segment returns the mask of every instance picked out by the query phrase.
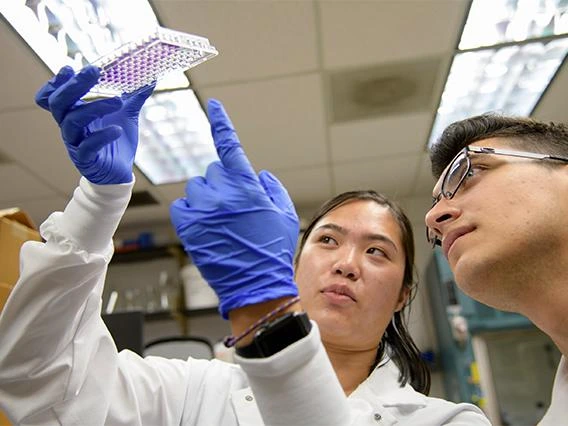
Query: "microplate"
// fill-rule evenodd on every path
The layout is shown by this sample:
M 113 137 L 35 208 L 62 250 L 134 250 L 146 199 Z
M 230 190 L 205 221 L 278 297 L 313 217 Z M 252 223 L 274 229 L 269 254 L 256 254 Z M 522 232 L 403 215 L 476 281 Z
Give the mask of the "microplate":
M 91 89 L 90 94 L 104 96 L 115 96 L 133 92 L 158 80 L 165 75 L 174 71 L 184 71 L 197 65 L 217 55 L 218 51 L 209 42 L 206 38 L 161 27 L 157 27 L 152 33 L 137 40 L 126 43 L 111 53 L 104 56 L 92 63 L 100 69 L 101 73 L 98 83 Z

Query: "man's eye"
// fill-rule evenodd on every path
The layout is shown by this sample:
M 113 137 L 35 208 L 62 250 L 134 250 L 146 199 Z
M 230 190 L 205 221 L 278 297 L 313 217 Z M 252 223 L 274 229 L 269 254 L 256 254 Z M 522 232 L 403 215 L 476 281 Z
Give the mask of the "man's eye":
M 470 178 L 478 174 L 484 170 L 486 169 L 486 167 L 480 164 L 472 164 L 466 176 L 468 177 L 466 178 Z

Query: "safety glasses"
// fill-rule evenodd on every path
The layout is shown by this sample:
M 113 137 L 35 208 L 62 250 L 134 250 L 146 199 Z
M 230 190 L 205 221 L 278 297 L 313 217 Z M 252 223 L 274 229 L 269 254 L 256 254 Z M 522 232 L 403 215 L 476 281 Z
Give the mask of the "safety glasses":
M 440 192 L 433 198 L 432 209 L 440 201 L 442 197 L 449 200 L 453 198 L 465 180 L 470 176 L 471 168 L 471 161 L 470 157 L 472 153 L 477 154 L 488 154 L 508 156 L 532 159 L 537 160 L 554 160 L 568 163 L 568 158 L 553 155 L 511 150 L 472 146 L 466 146 L 453 159 L 442 176 L 441 181 Z M 428 241 L 432 246 L 441 245 L 441 241 L 430 227 L 426 227 L 426 236 Z

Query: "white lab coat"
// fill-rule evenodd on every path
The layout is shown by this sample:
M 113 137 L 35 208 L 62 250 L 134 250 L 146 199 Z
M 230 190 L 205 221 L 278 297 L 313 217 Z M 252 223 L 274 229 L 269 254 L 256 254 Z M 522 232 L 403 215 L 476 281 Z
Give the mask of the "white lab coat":
M 107 265 L 112 255 L 112 237 L 127 205 L 132 188 L 132 184 L 101 186 L 91 184 L 83 178 L 64 212 L 53 213 L 39 229 L 47 243 L 27 242 L 21 252 L 23 271 L 0 317 L 0 406 L 17 425 L 197 425 L 204 426 L 227 425 L 404 425 L 485 425 L 490 424 L 477 407 L 467 404 L 456 404 L 416 393 L 410 386 L 400 388 L 396 380 L 398 372 L 392 363 L 376 371 L 347 399 L 325 353 L 315 322 L 310 335 L 271 357 L 264 359 L 237 359 L 238 365 L 215 360 L 170 360 L 154 357 L 144 359 L 129 351 L 118 353 L 110 335 L 100 317 L 101 297 Z
M 545 415 L 538 425 L 541 426 L 556 426 L 568 423 L 568 364 L 566 357 L 562 356 L 555 378 L 552 393 L 551 403 Z

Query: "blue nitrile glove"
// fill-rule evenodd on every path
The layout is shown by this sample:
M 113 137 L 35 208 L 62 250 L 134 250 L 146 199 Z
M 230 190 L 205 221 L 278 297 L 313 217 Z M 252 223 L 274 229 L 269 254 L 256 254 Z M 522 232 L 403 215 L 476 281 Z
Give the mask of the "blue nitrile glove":
M 38 105 L 50 111 L 61 129 L 63 140 L 70 156 L 78 171 L 91 182 L 97 184 L 118 184 L 132 181 L 133 164 L 138 142 L 138 119 L 140 110 L 146 100 L 152 93 L 154 85 L 148 86 L 132 94 L 125 95 L 121 98 L 116 97 L 87 102 L 80 100 L 97 82 L 100 74 L 99 69 L 93 66 L 87 66 L 75 75 L 71 67 L 63 67 L 56 76 L 45 84 L 37 93 L 35 99 Z
M 204 278 L 215 291 L 220 301 L 219 311 L 226 320 L 230 310 L 287 296 L 296 296 L 298 292 L 293 276 L 293 259 L 299 231 L 299 221 L 292 202 L 286 190 L 278 180 L 267 171 L 263 171 L 257 176 L 241 146 L 232 124 L 219 101 L 210 100 L 208 106 L 209 118 L 218 155 L 221 161 L 209 164 L 205 178 L 200 176 L 190 179 L 186 186 L 186 197 L 173 202 L 170 209 L 172 222 L 183 245 Z

